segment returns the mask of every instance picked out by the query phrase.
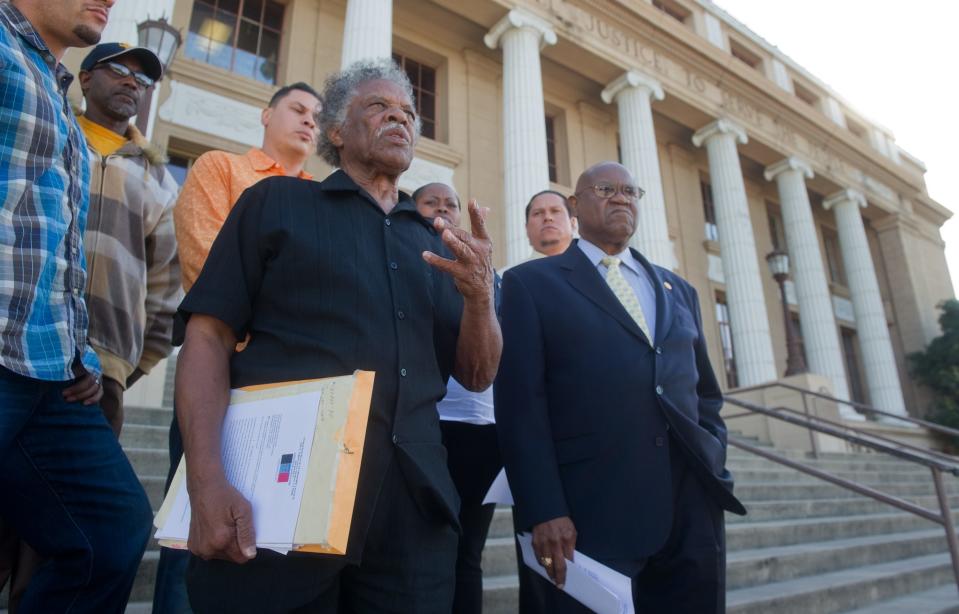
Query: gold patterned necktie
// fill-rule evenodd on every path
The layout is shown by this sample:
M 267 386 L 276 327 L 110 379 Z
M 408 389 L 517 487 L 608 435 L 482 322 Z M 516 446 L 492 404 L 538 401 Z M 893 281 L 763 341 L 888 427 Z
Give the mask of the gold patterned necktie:
M 648 324 L 638 299 L 620 269 L 621 260 L 617 257 L 611 256 L 604 256 L 600 262 L 607 267 L 605 280 L 626 311 L 636 323 L 651 344 L 652 338 Z

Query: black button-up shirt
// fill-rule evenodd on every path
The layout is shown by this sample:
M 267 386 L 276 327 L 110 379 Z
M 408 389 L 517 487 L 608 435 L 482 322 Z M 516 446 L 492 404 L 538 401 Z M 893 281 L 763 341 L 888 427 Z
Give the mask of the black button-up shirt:
M 359 368 L 376 372 L 356 509 L 347 557 L 357 559 L 382 479 L 394 455 L 424 514 L 457 527 L 458 499 L 446 469 L 435 403 L 445 395 L 445 383 L 452 369 L 463 301 L 449 277 L 433 269 L 421 258 L 424 250 L 447 253 L 436 232 L 405 193 L 389 215 L 343 171 L 337 171 L 321 183 L 288 177 L 267 178 L 257 183 L 242 194 L 214 243 L 199 278 L 181 305 L 181 315 L 204 313 L 229 324 L 239 340 L 250 334 L 249 345 L 230 360 L 232 387 L 348 374 Z

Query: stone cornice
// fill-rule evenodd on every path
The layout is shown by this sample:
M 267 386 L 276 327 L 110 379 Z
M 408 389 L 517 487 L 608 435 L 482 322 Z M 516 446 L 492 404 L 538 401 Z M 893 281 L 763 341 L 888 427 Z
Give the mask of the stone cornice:
M 601 97 L 604 102 L 608 104 L 612 103 L 621 91 L 631 88 L 645 88 L 653 98 L 660 101 L 664 99 L 665 95 L 662 87 L 659 81 L 645 74 L 635 70 L 629 70 L 609 84 L 601 93 Z
M 693 144 L 698 147 L 715 137 L 721 135 L 728 134 L 741 144 L 745 144 L 749 141 L 746 132 L 739 124 L 727 119 L 723 118 L 706 125 L 695 132 L 692 138 Z
M 810 165 L 799 157 L 791 156 L 767 167 L 764 171 L 764 178 L 768 181 L 772 181 L 780 174 L 787 171 L 798 171 L 807 179 L 813 179 L 814 173 Z
M 525 10 L 516 8 L 511 10 L 492 27 L 484 37 L 484 42 L 488 48 L 493 49 L 498 48 L 502 35 L 514 28 L 529 29 L 535 31 L 539 36 L 541 49 L 548 45 L 555 45 L 558 41 L 557 36 L 551 24 L 544 19 Z
M 823 200 L 823 208 L 828 211 L 834 206 L 848 202 L 855 204 L 864 209 L 868 205 L 868 201 L 860 191 L 850 188 L 846 188 L 832 194 Z
M 649 18 L 645 5 L 604 0 L 586 3 L 572 0 L 495 0 L 497 4 L 511 8 L 519 4 L 543 17 L 560 35 L 598 57 L 626 70 L 638 68 L 657 76 L 670 97 L 715 117 L 733 117 L 747 126 L 753 140 L 788 155 L 798 155 L 808 160 L 819 176 L 838 185 L 855 186 L 870 194 L 870 200 L 886 210 L 895 210 L 899 204 L 896 194 L 914 195 L 923 191 L 920 175 L 886 158 L 850 133 L 838 129 L 825 115 L 812 110 L 804 102 L 774 86 L 766 77 L 744 64 L 731 60 L 729 55 L 674 20 Z

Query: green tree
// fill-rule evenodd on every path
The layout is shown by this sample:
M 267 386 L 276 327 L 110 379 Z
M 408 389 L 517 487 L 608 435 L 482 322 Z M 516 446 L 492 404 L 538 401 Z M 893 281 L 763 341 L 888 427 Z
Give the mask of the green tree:
M 908 355 L 913 376 L 933 393 L 933 399 L 929 407 L 928 420 L 959 430 L 959 300 L 949 299 L 939 306 L 942 312 L 939 318 L 942 334 L 931 342 L 925 350 Z M 953 437 L 951 443 L 954 448 L 959 446 L 959 440 Z

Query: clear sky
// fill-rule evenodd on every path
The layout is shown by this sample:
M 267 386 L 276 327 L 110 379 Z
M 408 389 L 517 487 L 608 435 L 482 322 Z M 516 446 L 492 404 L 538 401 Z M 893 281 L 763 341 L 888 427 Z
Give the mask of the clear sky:
M 959 215 L 959 78 L 955 64 L 959 61 L 959 0 L 791 0 L 714 0 L 716 4 L 836 91 L 861 114 L 891 130 L 900 146 L 928 166 L 925 177 L 930 197 Z M 954 289 L 959 289 L 959 216 L 954 216 L 942 229 Z

